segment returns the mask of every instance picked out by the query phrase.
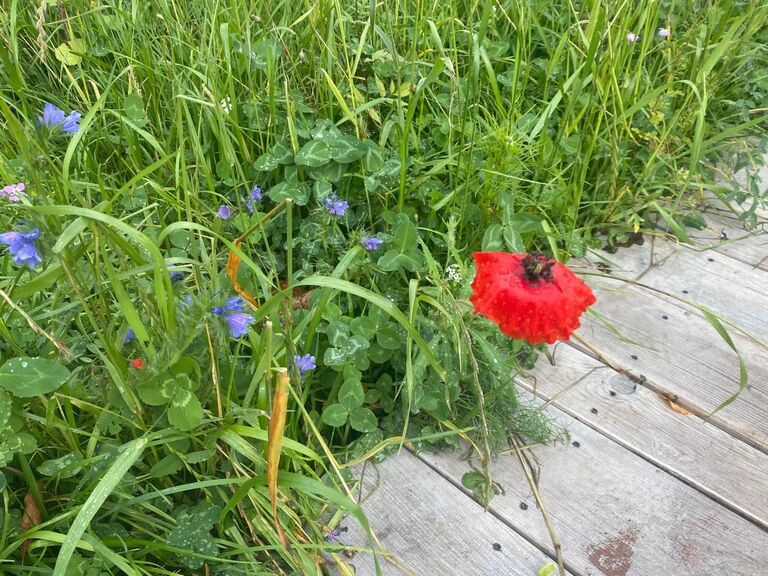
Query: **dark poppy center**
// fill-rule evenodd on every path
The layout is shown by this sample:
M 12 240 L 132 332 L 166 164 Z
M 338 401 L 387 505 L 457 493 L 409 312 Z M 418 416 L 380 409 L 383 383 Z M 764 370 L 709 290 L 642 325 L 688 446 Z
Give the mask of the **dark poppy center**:
M 519 262 L 523 270 L 523 278 L 531 285 L 537 285 L 540 281 L 549 282 L 553 282 L 552 269 L 555 263 L 555 260 L 545 255 L 538 253 L 529 253 Z

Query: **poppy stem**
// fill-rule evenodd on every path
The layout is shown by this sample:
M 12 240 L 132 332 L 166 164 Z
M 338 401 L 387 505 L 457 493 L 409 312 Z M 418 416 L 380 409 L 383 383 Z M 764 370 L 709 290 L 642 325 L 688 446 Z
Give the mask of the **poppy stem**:
M 479 407 L 479 413 L 482 426 L 483 452 L 481 456 L 482 473 L 486 483 L 486 495 L 484 505 L 486 512 L 488 509 L 492 484 L 489 469 L 489 464 L 491 452 L 489 442 L 489 430 L 487 420 L 485 414 L 485 403 L 484 394 L 479 379 L 479 366 L 472 349 L 472 339 L 461 316 L 459 314 L 461 328 L 468 347 L 468 354 L 472 367 L 473 379 Z
M 516 437 L 512 436 L 511 439 L 531 489 L 548 531 L 554 550 L 560 576 L 566 576 L 560 541 L 555 531 L 538 490 L 537 482 L 534 478 L 531 467 L 526 455 L 524 454 Z

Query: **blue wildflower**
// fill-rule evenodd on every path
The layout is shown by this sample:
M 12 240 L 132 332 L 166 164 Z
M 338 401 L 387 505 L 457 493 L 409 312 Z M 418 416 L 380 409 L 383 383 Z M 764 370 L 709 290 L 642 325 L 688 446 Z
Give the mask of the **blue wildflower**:
M 127 330 L 123 340 L 123 345 L 127 345 L 128 344 L 134 340 L 136 336 L 134 331 L 130 326 Z
M 255 209 L 254 203 L 262 200 L 263 196 L 263 192 L 259 185 L 254 185 L 249 195 L 245 198 L 245 203 L 248 210 L 252 215 Z
M 227 205 L 225 204 L 220 206 L 217 212 L 218 217 L 222 219 L 222 220 L 226 220 L 229 219 L 232 213 L 232 209 Z
M 232 338 L 239 338 L 243 336 L 247 333 L 248 327 L 251 323 L 255 322 L 255 318 L 249 314 L 237 312 L 230 314 L 225 317 L 229 328 L 230 334 Z
M 334 542 L 339 538 L 341 534 L 341 530 L 337 529 L 334 529 L 329 531 L 327 535 L 324 538 L 325 541 L 329 543 Z
M 211 308 L 211 312 L 216 315 L 223 316 L 224 314 L 224 307 L 220 306 L 216 306 Z
M 177 270 L 175 270 L 170 272 L 169 276 L 172 283 L 174 283 L 178 281 L 183 280 L 184 276 L 184 272 Z
M 329 213 L 330 214 L 336 216 L 344 216 L 349 206 L 348 202 L 344 200 L 340 200 L 335 193 L 330 196 L 324 199 L 324 204 Z
M 43 111 L 43 115 L 38 117 L 38 124 L 53 128 L 59 126 L 64 133 L 74 133 L 78 131 L 80 127 L 79 122 L 81 114 L 73 110 L 69 115 L 65 115 L 64 111 L 58 108 L 54 105 L 50 103 L 45 103 Z
M 315 369 L 316 367 L 315 357 L 310 354 L 302 355 L 295 355 L 294 360 L 294 364 L 300 375 L 308 371 Z
M 365 250 L 369 251 L 373 251 L 377 250 L 382 246 L 383 240 L 375 236 L 364 236 L 361 240 L 361 244 Z
M 244 312 L 244 299 L 240 296 L 235 296 L 227 300 L 225 304 L 225 310 L 230 313 L 237 312 Z
M 36 228 L 28 232 L 18 232 L 12 231 L 0 234 L 0 243 L 8 245 L 10 254 L 14 257 L 14 262 L 18 265 L 26 265 L 32 269 L 42 262 L 35 243 L 39 236 L 39 229 Z

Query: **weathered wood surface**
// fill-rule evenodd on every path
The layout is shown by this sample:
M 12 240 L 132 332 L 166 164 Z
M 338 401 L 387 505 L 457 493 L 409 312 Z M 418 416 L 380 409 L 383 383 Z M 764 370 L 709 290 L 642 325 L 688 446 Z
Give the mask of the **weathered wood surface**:
M 554 353 L 555 365 L 542 361 L 536 367 L 535 376 L 518 378 L 519 384 L 560 409 L 661 468 L 767 529 L 768 517 L 768 455 L 750 446 L 717 427 L 685 411 L 673 403 L 570 346 L 560 344 Z
M 681 405 L 699 414 L 709 414 L 739 389 L 739 368 L 737 355 L 704 318 L 639 288 L 628 286 L 620 290 L 600 292 L 594 309 L 603 319 L 586 315 L 578 335 L 610 362 L 627 369 L 635 376 L 647 379 L 648 386 L 665 393 L 678 396 Z M 732 339 L 743 358 L 749 374 L 749 384 L 737 401 L 725 407 L 712 416 L 713 421 L 764 449 L 768 449 L 768 366 L 765 349 L 737 334 L 731 334 Z
M 764 574 L 768 563 L 768 532 L 736 514 L 598 432 L 551 407 L 549 411 L 569 428 L 574 444 L 531 450 L 539 467 L 539 490 L 560 539 L 566 565 L 575 572 L 588 575 L 623 576 L 639 575 L 648 576 L 694 575 L 699 576 L 758 576 Z M 504 454 L 492 465 L 492 474 L 506 492 L 491 501 L 490 510 L 545 549 L 551 549 L 550 539 L 516 456 Z M 469 470 L 468 464 L 449 453 L 419 455 L 423 460 L 459 485 L 462 475 Z
M 391 562 L 379 556 L 383 575 L 451 576 L 532 576 L 551 559 L 494 516 L 484 512 L 483 508 L 425 465 L 416 457 L 406 450 L 376 466 L 368 465 L 363 476 L 363 507 L 375 533 L 385 549 L 395 554 Z M 365 531 L 349 517 L 343 522 L 348 531 L 341 533 L 339 540 L 345 545 L 369 548 Z M 374 576 L 375 570 L 372 554 L 359 551 L 353 558 L 344 560 L 358 576 Z
M 717 252 L 754 267 L 768 270 L 768 230 L 763 222 L 754 230 L 745 229 L 745 224 L 731 213 L 712 209 L 704 215 L 708 224 L 705 230 L 688 230 L 689 236 L 699 250 Z
M 718 253 L 711 252 L 697 253 L 683 248 L 676 251 L 664 259 L 659 265 L 651 267 L 642 277 L 641 282 L 680 298 L 706 307 L 717 314 L 743 328 L 758 338 L 768 342 L 768 298 L 765 291 L 768 286 L 768 271 L 753 267 Z

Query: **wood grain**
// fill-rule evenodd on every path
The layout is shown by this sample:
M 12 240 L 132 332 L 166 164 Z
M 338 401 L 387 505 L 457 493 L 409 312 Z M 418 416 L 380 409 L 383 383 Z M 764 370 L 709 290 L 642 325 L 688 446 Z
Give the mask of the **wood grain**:
M 636 377 L 647 379 L 648 385 L 661 392 L 678 396 L 681 405 L 701 414 L 708 414 L 738 390 L 739 382 L 738 358 L 707 321 L 692 310 L 687 310 L 636 287 L 628 286 L 617 291 L 600 291 L 594 308 L 601 318 L 585 315 L 578 335 L 613 363 L 628 370 Z M 768 368 L 764 349 L 738 334 L 730 334 L 744 360 L 749 374 L 749 384 L 737 401 L 717 412 L 710 419 L 764 450 L 768 450 Z
M 402 569 L 380 557 L 382 572 L 386 576 L 403 574 L 421 576 L 534 576 L 539 568 L 551 561 L 547 556 L 491 514 L 413 455 L 405 450 L 376 466 L 369 465 L 363 477 L 363 508 L 384 549 L 394 556 Z M 348 530 L 340 535 L 339 540 L 346 545 L 368 547 L 365 532 L 349 517 L 344 523 Z M 371 554 L 360 552 L 344 562 L 353 567 L 357 576 L 374 576 L 375 570 Z
M 768 533 L 636 455 L 600 433 L 553 408 L 547 411 L 569 428 L 574 444 L 556 447 L 541 447 L 530 450 L 539 467 L 539 490 L 561 541 L 565 560 L 570 569 L 590 575 L 623 576 L 757 576 L 763 574 L 768 563 Z M 515 455 L 503 455 L 492 465 L 492 474 L 506 492 L 491 501 L 491 510 L 544 548 L 551 546 L 545 527 Z M 461 476 L 469 469 L 468 464 L 450 453 L 419 455 L 459 487 Z
M 665 399 L 570 346 L 559 346 L 555 354 L 555 365 L 540 361 L 531 377 L 517 379 L 520 385 L 531 391 L 535 390 L 537 395 L 570 415 L 638 454 L 644 459 L 682 479 L 702 492 L 735 510 L 768 530 L 768 456 L 720 429 L 693 415 L 685 415 Z
M 645 284 L 706 307 L 720 316 L 735 323 L 768 344 L 768 299 L 765 295 L 765 290 L 768 285 L 768 271 L 753 267 L 719 253 L 709 252 L 694 252 L 684 247 L 670 255 L 658 266 L 651 267 L 643 276 L 641 281 Z

